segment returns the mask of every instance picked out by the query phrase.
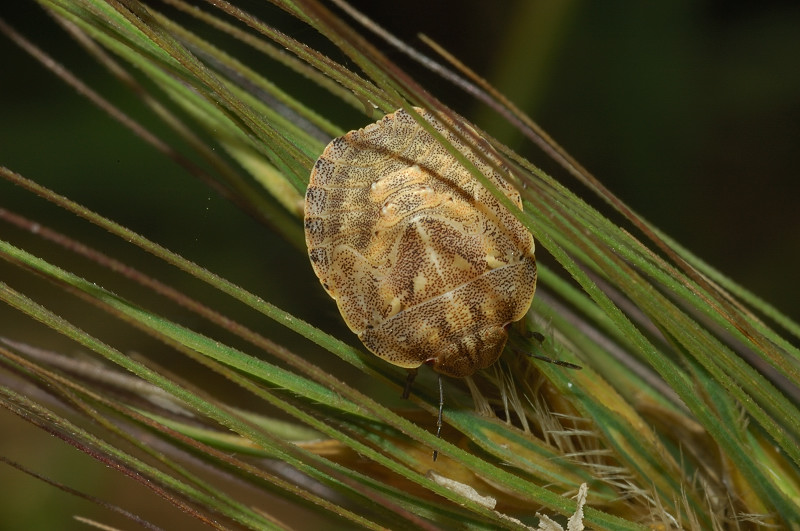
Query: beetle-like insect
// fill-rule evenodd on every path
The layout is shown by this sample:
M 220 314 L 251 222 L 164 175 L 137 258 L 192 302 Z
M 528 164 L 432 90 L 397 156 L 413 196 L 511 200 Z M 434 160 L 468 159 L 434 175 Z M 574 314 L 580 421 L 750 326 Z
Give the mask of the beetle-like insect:
M 347 325 L 370 351 L 393 364 L 410 370 L 407 394 L 416 369 L 425 363 L 444 376 L 465 377 L 496 362 L 506 344 L 508 324 L 523 318 L 532 303 L 537 277 L 533 238 L 528 230 L 405 110 L 398 110 L 377 122 L 333 140 L 314 165 L 305 199 L 305 236 L 313 269 L 327 292 L 334 298 Z M 414 109 L 521 209 L 520 194 L 474 151 L 425 110 Z M 485 156 L 502 166 L 499 156 L 486 145 L 479 149 Z M 439 431 L 441 427 L 442 386 L 440 377 Z

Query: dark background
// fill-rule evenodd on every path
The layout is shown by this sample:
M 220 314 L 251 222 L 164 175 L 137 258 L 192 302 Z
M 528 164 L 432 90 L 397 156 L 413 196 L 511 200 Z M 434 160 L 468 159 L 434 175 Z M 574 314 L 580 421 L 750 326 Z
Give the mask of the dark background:
M 794 319 L 800 319 L 799 172 L 800 168 L 800 9 L 796 2 L 724 2 L 679 0 L 642 5 L 627 2 L 438 0 L 390 2 L 352 1 L 386 29 L 419 48 L 418 32 L 430 36 L 510 97 L 611 190 L 635 210 L 681 244 Z M 0 35 L 0 163 L 82 203 L 259 294 L 288 311 L 316 322 L 329 313 L 329 322 L 338 323 L 333 305 L 322 293 L 305 258 L 116 124 Z M 0 455 L 18 457 L 21 452 L 34 452 L 36 468 L 85 489 L 145 505 L 162 503 L 59 443 L 47 446 L 40 433 L 10 418 L 0 426 Z M 172 134 L 82 52 L 31 1 L 1 2 L 0 15 L 97 89 L 168 140 Z M 84 510 L 69 497 L 0 465 L 0 486 L 14 483 L 17 497 L 0 496 L 0 528 L 62 528 L 72 513 Z M 0 182 L 0 206 L 22 212 L 136 264 L 145 261 L 153 274 L 180 289 L 201 289 L 168 268 L 5 182 Z M 575 182 L 507 128 L 481 104 L 415 66 L 391 48 L 380 45 L 388 55 L 417 74 L 439 98 L 580 192 Z M 300 97 L 316 97 L 316 90 L 240 45 L 218 38 L 231 52 L 278 83 L 299 83 L 289 89 Z M 292 23 L 257 0 L 236 3 L 271 20 L 299 39 L 320 42 L 314 31 Z M 69 267 L 72 259 L 0 223 L 0 235 Z M 25 320 L 4 306 L 0 310 L 0 336 L 30 337 Z M 118 325 L 87 307 L 81 315 L 102 334 L 118 339 Z M 327 115 L 358 128 L 366 123 L 364 116 L 343 105 L 331 104 Z M 28 289 L 27 277 L 0 263 L 0 280 L 12 278 L 17 289 Z M 35 328 L 39 345 L 65 349 L 63 339 Z M 154 347 L 147 339 L 135 338 L 129 348 L 146 352 Z M 46 297 L 49 288 L 30 283 L 28 295 Z M 253 327 L 263 326 L 263 319 L 233 315 Z M 282 341 L 291 335 L 279 328 L 269 332 Z M 74 313 L 73 301 L 63 301 L 64 314 Z M 127 293 L 109 277 L 107 287 Z M 213 292 L 205 300 L 214 307 Z M 58 311 L 61 300 L 50 300 Z
M 797 207 L 800 165 L 800 7 L 794 2 L 741 2 L 673 1 L 644 6 L 622 2 L 436 1 L 373 2 L 353 1 L 382 26 L 426 52 L 415 36 L 425 32 L 515 101 L 578 160 L 630 206 L 696 254 L 795 319 L 800 318 L 800 283 L 794 280 L 800 267 L 800 218 Z M 180 211 L 170 197 L 193 186 L 175 165 L 147 159 L 159 157 L 28 58 L 4 38 L 0 42 L 0 99 L 0 162 L 38 181 L 70 180 L 61 190 L 78 201 L 91 202 L 84 193 L 103 195 L 104 213 L 119 212 L 117 219 L 142 229 L 176 230 L 176 238 L 186 241 L 186 227 L 174 224 L 174 217 L 196 216 L 195 211 Z M 0 13 L 106 95 L 123 91 L 49 22 L 33 2 L 3 3 Z M 550 172 L 561 175 L 542 154 L 509 132 L 490 111 L 453 87 L 413 65 L 391 48 L 383 47 L 388 55 L 421 76 L 433 93 Z M 173 176 L 159 181 L 161 199 L 143 213 L 129 195 L 141 190 L 142 177 L 158 174 Z M 100 169 L 106 154 L 115 166 L 113 186 L 95 184 L 98 176 L 82 165 L 88 158 Z M 329 115 L 357 127 L 364 125 L 364 117 L 345 106 L 332 105 Z M 253 67 L 269 64 L 245 48 L 230 46 Z M 314 31 L 298 26 L 295 37 L 318 42 Z M 258 13 L 265 3 L 248 0 L 239 4 Z M 231 232 L 216 221 L 207 221 L 223 234 Z M 142 120 L 159 131 L 160 124 L 145 115 Z M 301 84 L 295 91 L 301 98 L 308 89 Z M 284 80 L 280 72 L 266 74 L 273 79 Z M 127 110 L 139 118 L 135 102 Z
M 505 93 L 627 204 L 701 258 L 796 319 L 800 318 L 800 282 L 794 280 L 800 270 L 800 189 L 800 5 L 792 2 L 734 2 L 682 1 L 641 4 L 622 2 L 475 2 L 460 10 L 452 6 L 458 2 L 400 2 L 373 17 L 409 43 L 419 31 L 431 36 Z M 480 107 L 459 94 L 453 98 L 461 111 L 547 169 L 556 172 L 535 149 L 517 142 Z M 403 12 L 425 13 L 411 21 Z M 355 2 L 372 12 L 372 2 Z

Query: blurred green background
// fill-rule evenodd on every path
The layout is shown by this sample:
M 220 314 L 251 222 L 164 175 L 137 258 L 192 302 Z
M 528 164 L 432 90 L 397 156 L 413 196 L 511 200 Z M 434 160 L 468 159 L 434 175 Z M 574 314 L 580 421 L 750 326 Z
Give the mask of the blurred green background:
M 725 2 L 680 0 L 642 5 L 627 2 L 438 0 L 392 2 L 352 1 L 387 30 L 423 50 L 415 35 L 424 32 L 494 84 L 544 127 L 560 144 L 631 207 L 708 262 L 795 319 L 800 319 L 800 214 L 800 59 L 800 6 L 795 2 Z M 338 323 L 335 308 L 321 291 L 305 257 L 217 196 L 63 84 L 4 37 L 0 39 L 0 163 L 134 229 L 306 319 Z M 168 141 L 174 137 L 60 31 L 33 1 L 2 2 L 0 15 L 88 82 Z M 40 433 L 0 412 L 0 453 L 95 493 L 108 492 L 123 504 L 132 491 L 101 487 L 120 478 L 54 440 L 43 440 Z M 13 483 L 16 496 L 0 495 L 0 529 L 63 528 L 70 515 L 81 510 L 71 498 L 0 465 L 0 492 Z M 147 266 L 148 271 L 179 288 L 203 290 L 172 270 L 5 182 L 0 182 L 0 205 L 82 238 L 119 258 Z M 442 100 L 574 188 L 575 182 L 507 128 L 480 104 L 381 44 L 388 55 L 413 72 Z M 202 28 L 201 31 L 274 81 L 288 84 L 295 93 L 324 102 L 321 111 L 340 123 L 360 128 L 366 121 L 356 110 L 339 105 L 303 80 L 241 46 Z M 0 307 L 0 335 L 23 341 L 32 330 L 40 346 L 71 349 L 62 339 L 28 323 L 6 307 Z M 103 273 L 1 223 L 0 236 L 90 276 Z M 50 296 L 49 290 L 2 262 L 0 277 L 65 313 L 76 302 Z M 319 36 L 256 0 L 236 4 L 276 23 L 299 39 L 319 43 Z M 128 333 L 125 328 L 87 306 L 80 316 L 100 337 Z M 152 341 L 138 336 L 126 343 L 131 350 L 158 348 Z M 261 331 L 267 324 L 251 315 L 232 315 Z M 130 286 L 109 277 L 106 286 L 125 295 Z M 268 333 L 283 341 L 291 335 L 277 327 Z M 204 327 L 186 315 L 184 323 Z M 217 295 L 203 293 L 212 306 Z

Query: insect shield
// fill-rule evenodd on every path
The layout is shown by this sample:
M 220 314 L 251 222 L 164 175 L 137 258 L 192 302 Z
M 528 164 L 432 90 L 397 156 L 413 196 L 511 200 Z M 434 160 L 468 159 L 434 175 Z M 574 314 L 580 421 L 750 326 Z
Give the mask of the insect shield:
M 507 340 L 507 324 L 522 318 L 531 305 L 537 277 L 533 238 L 526 228 L 473 177 L 439 142 L 402 109 L 375 123 L 332 140 L 314 166 L 305 199 L 305 234 L 312 266 L 327 292 L 334 298 L 346 323 L 370 351 L 393 364 L 410 370 L 409 385 L 419 365 L 428 364 L 440 374 L 463 378 L 496 362 Z M 521 209 L 521 197 L 494 169 L 425 110 L 414 109 Z M 500 165 L 498 154 L 481 147 L 482 154 Z M 439 431 L 441 427 L 441 376 L 440 391 Z

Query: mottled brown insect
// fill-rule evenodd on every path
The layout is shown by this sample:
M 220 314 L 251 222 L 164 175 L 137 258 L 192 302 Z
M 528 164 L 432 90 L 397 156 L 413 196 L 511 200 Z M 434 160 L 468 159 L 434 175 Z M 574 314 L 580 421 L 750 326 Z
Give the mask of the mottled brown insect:
M 313 168 L 305 200 L 305 234 L 312 266 L 327 292 L 335 299 L 345 322 L 370 351 L 396 366 L 413 369 L 427 363 L 440 374 L 463 378 L 496 362 L 507 340 L 506 325 L 523 317 L 531 305 L 537 277 L 533 238 L 523 225 L 450 154 L 403 109 L 363 128 L 331 141 Z M 521 197 L 503 178 L 424 109 L 416 109 L 516 205 L 522 209 Z M 482 152 L 499 164 L 499 157 L 486 146 Z

